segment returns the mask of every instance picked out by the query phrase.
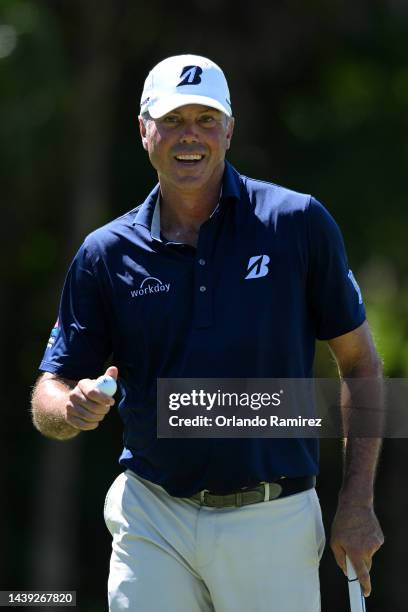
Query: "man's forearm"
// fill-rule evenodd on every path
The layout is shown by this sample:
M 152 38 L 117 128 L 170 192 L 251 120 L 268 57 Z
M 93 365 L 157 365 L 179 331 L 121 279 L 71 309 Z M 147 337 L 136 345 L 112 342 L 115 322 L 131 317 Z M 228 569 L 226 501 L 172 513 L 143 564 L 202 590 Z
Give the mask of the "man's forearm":
M 344 447 L 343 481 L 339 496 L 337 510 L 333 521 L 330 543 L 337 563 L 346 574 L 346 556 L 350 558 L 366 597 L 371 593 L 370 571 L 373 556 L 382 545 L 384 541 L 382 530 L 374 511 L 374 483 L 383 432 L 384 408 L 383 396 L 382 365 L 375 348 L 367 322 L 364 322 L 360 327 L 342 336 L 333 339 L 328 343 L 336 358 L 341 378 L 341 408 L 345 440 Z
M 358 438 L 350 437 L 344 441 L 344 458 L 343 481 L 340 493 L 340 500 L 350 504 L 365 505 L 372 506 L 374 498 L 374 486 L 376 469 L 381 448 L 381 439 L 375 438 Z
M 76 384 L 70 381 L 63 381 L 53 377 L 49 377 L 45 376 L 39 379 L 34 388 L 32 398 L 32 416 L 35 427 L 45 436 L 53 439 L 62 440 L 68 440 L 78 435 L 79 431 L 65 421 L 66 407 L 69 392 Z
M 346 436 L 344 445 L 343 481 L 340 493 L 341 500 L 354 504 L 372 505 L 374 496 L 374 486 L 376 471 L 382 443 L 381 437 L 384 418 L 384 406 L 382 373 L 380 369 L 368 373 L 364 371 L 360 377 L 359 372 L 353 372 L 352 376 L 342 381 L 342 411 L 344 427 Z

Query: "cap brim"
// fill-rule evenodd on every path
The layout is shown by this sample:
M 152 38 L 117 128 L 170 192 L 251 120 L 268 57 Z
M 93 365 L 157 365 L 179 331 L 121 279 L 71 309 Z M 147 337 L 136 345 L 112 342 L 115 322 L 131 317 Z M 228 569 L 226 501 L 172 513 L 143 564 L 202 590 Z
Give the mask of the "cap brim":
M 152 118 L 157 119 L 163 116 L 169 112 L 183 106 L 190 104 L 198 104 L 214 108 L 224 113 L 231 118 L 232 115 L 231 110 L 227 103 L 224 105 L 214 98 L 198 95 L 175 94 L 173 95 L 159 100 L 149 105 L 147 109 Z

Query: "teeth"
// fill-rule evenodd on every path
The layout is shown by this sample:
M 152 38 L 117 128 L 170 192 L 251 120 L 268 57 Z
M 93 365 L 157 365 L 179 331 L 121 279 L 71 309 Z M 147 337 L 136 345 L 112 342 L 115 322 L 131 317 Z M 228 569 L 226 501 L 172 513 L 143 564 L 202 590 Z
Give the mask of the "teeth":
M 180 160 L 189 161 L 198 161 L 202 159 L 203 157 L 203 155 L 193 155 L 189 154 L 191 155 L 178 155 L 177 154 L 176 159 Z

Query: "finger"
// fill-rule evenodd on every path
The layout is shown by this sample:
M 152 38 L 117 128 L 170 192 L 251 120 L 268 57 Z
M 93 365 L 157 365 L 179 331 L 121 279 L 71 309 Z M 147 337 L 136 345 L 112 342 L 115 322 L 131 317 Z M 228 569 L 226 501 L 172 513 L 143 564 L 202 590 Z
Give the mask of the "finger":
M 371 581 L 369 572 L 367 570 L 367 572 L 363 577 L 359 576 L 359 580 L 365 597 L 369 597 L 371 593 Z
M 72 403 L 75 405 L 80 406 L 90 412 L 97 414 L 106 414 L 110 409 L 114 403 L 114 402 L 110 396 L 105 396 L 105 394 L 101 394 L 103 395 L 98 399 L 102 401 L 96 401 L 88 396 L 89 397 L 83 397 L 73 398 Z
M 66 409 L 66 413 L 68 418 L 78 418 L 89 423 L 93 423 L 102 421 L 105 417 L 110 408 L 108 406 L 103 412 L 101 409 L 101 405 L 96 405 L 98 408 L 98 410 L 91 410 L 88 408 L 81 405 L 69 403 Z
M 373 554 L 374 554 L 383 546 L 385 539 L 383 534 L 381 530 L 381 528 L 379 528 L 379 533 L 377 533 L 376 542 L 374 546 Z
M 87 393 L 87 397 L 94 402 L 100 404 L 109 405 L 111 408 L 115 403 L 114 398 L 110 395 L 102 391 L 95 387 Z
M 369 571 L 365 561 L 360 558 L 362 557 L 356 557 L 349 553 L 350 560 L 354 568 L 358 579 L 360 583 L 365 597 L 369 596 L 371 592 L 371 583 Z
M 340 546 L 334 543 L 331 543 L 332 552 L 333 552 L 336 562 L 343 572 L 345 576 L 347 576 L 346 561 L 346 555 L 344 549 Z
M 118 376 L 118 368 L 115 366 L 109 366 L 106 371 L 105 374 L 105 376 L 110 376 L 117 380 Z
M 99 421 L 103 419 L 107 414 L 110 410 L 110 406 L 106 406 L 101 404 L 95 404 L 89 401 L 85 402 L 82 404 L 75 402 L 69 401 L 66 405 L 65 412 L 66 410 L 66 415 L 77 416 L 91 422 L 95 421 Z
M 72 416 L 78 416 L 89 421 L 100 420 L 105 417 L 111 406 L 107 404 L 96 403 L 90 400 L 80 392 L 74 392 L 69 395 L 69 400 L 66 406 L 66 413 Z
M 94 381 L 80 381 L 69 396 L 71 402 L 75 404 L 79 404 L 87 408 L 91 411 L 101 412 L 102 411 L 101 407 L 110 407 L 114 405 L 115 401 L 112 397 L 98 390 L 95 386 Z
M 99 422 L 91 423 L 87 422 L 82 419 L 81 418 L 72 416 L 73 417 L 67 418 L 67 423 L 73 427 L 82 431 L 90 431 L 95 429 L 99 426 Z

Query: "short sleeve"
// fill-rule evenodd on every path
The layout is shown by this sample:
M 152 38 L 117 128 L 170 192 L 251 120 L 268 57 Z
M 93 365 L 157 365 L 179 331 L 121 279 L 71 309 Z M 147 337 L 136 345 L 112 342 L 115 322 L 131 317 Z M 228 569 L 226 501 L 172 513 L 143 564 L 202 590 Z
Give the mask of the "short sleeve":
M 107 308 L 99 280 L 96 276 L 94 269 L 85 245 L 83 245 L 78 252 L 71 265 L 65 281 L 62 293 L 57 322 L 52 330 L 39 370 L 56 373 L 62 376 L 76 380 L 87 377 L 94 378 L 100 375 L 106 361 L 111 353 L 111 335 Z
M 339 336 L 351 331 L 363 323 L 366 317 L 361 291 L 349 266 L 341 232 L 336 222 L 323 205 L 312 197 L 306 211 L 309 246 L 308 297 L 311 311 L 315 326 L 315 334 L 318 340 L 325 340 Z

